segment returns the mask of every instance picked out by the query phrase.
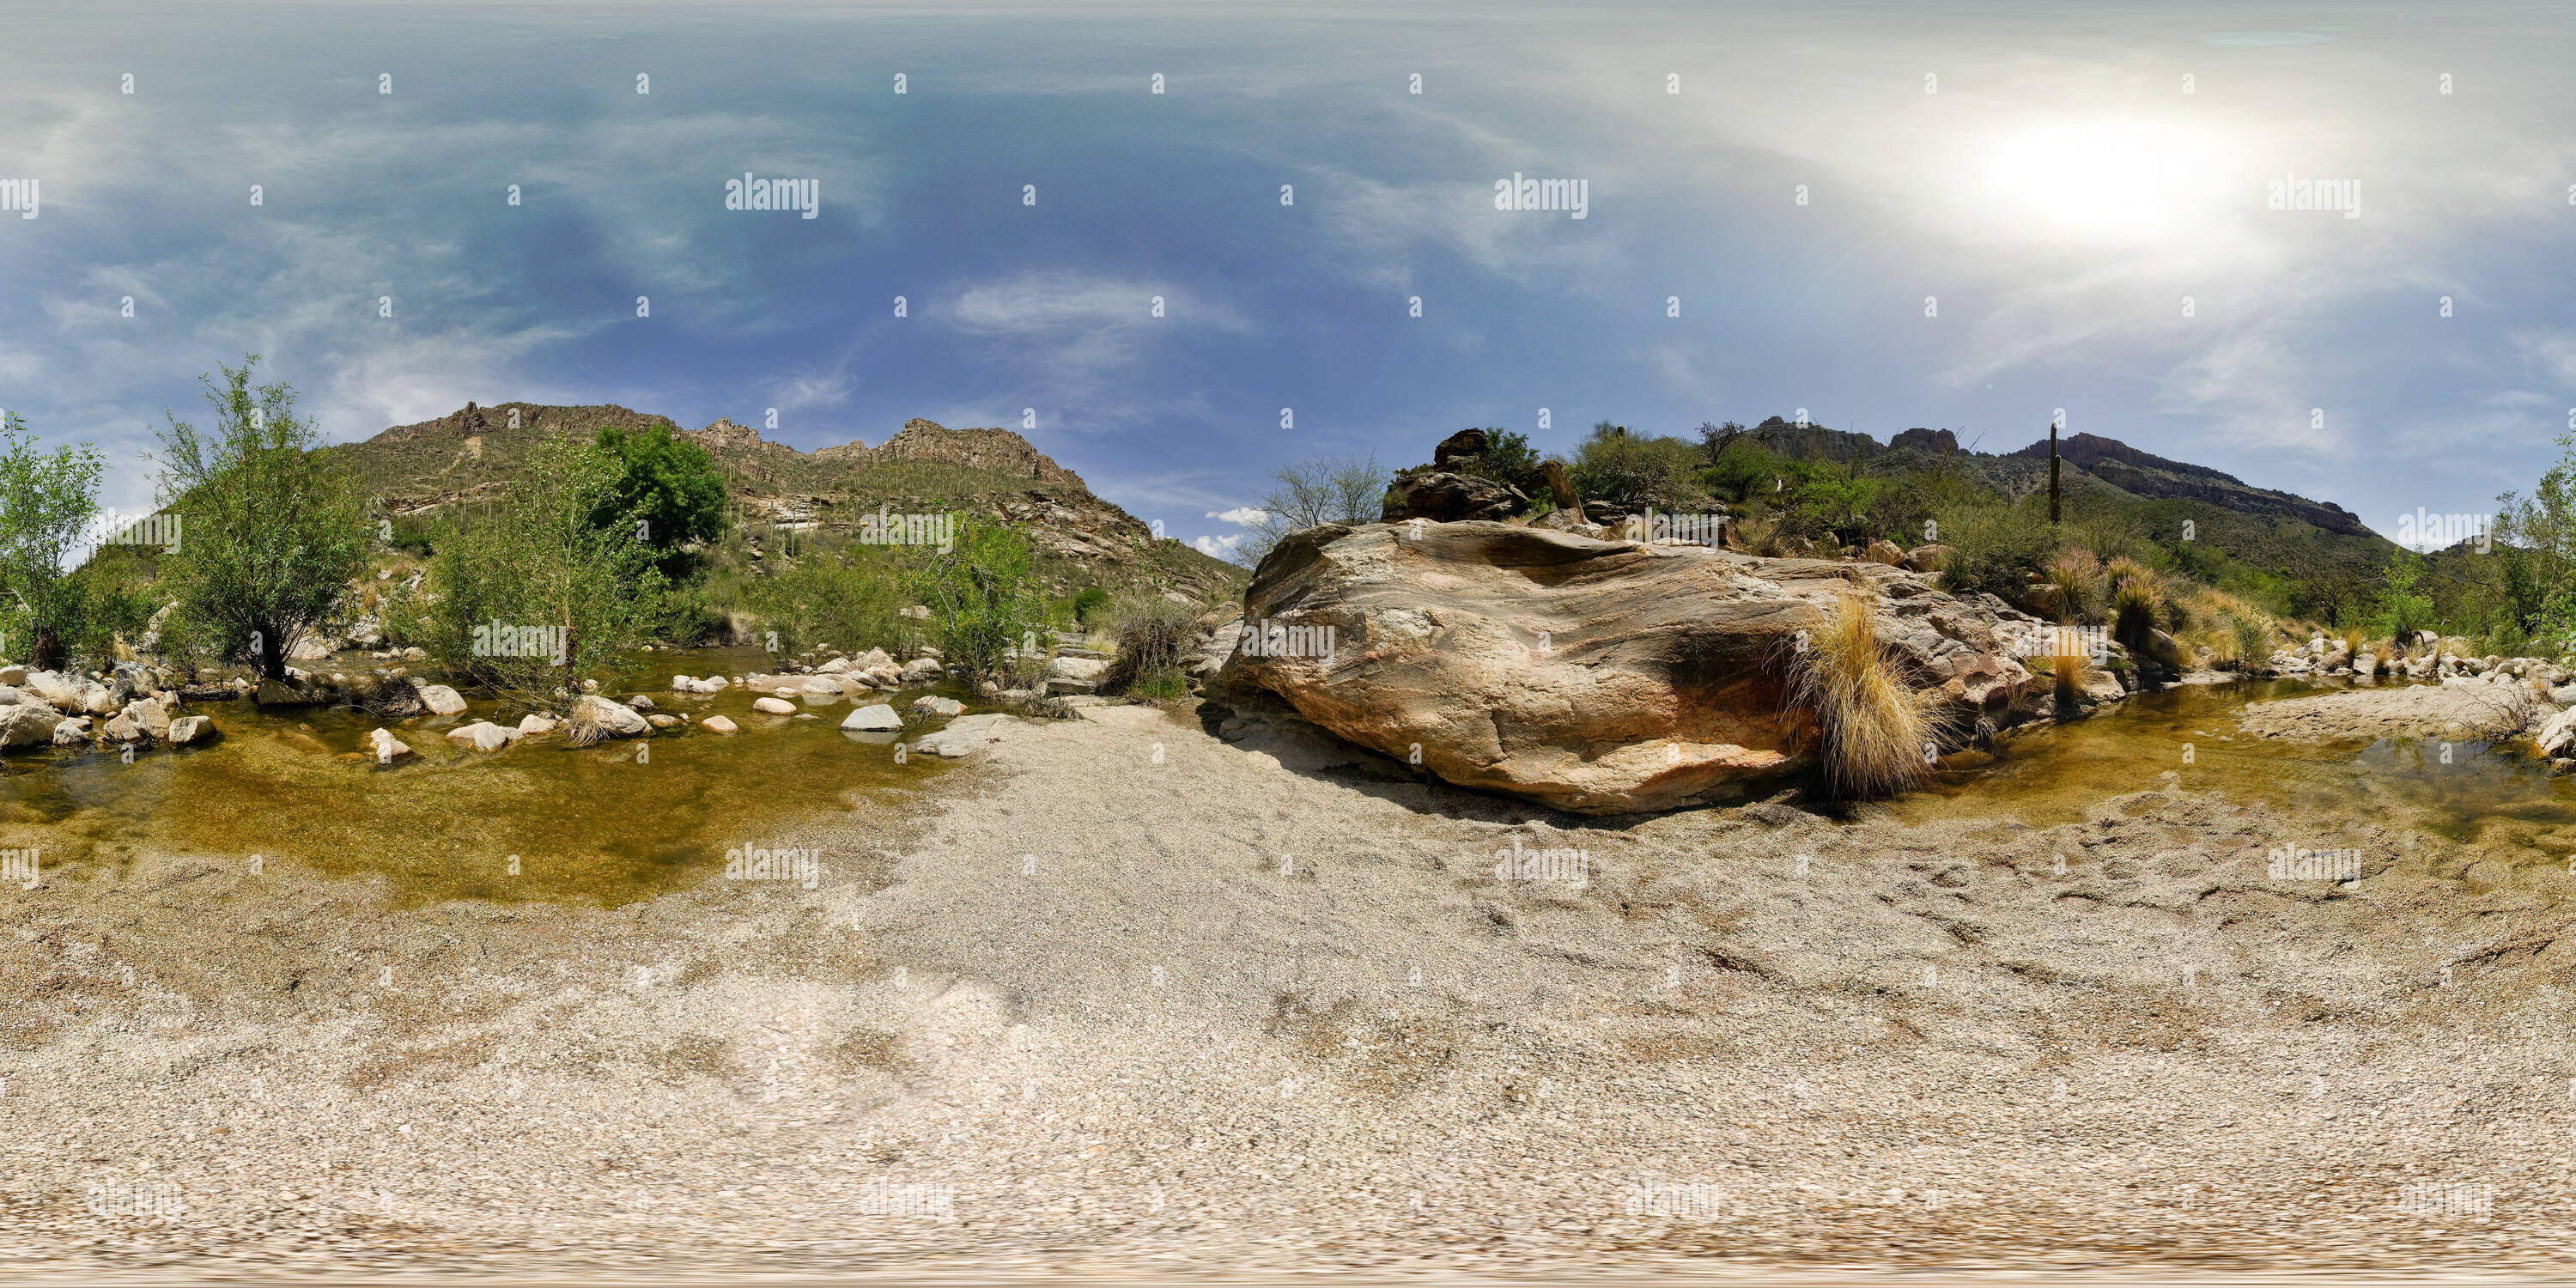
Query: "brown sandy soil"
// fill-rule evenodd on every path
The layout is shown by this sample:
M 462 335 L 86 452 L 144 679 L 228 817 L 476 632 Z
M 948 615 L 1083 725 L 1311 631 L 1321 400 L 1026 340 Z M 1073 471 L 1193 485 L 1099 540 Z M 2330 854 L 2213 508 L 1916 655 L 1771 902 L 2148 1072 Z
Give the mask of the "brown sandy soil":
M 1188 716 L 1112 706 L 1017 730 L 928 798 L 864 806 L 777 838 L 822 851 L 820 887 L 721 881 L 621 910 L 460 903 L 404 910 L 383 887 L 231 858 L 152 854 L 7 890 L 0 948 L 7 1204 L 0 1263 L 17 1271 L 601 1273 L 1286 1273 L 1806 1267 L 2370 1268 L 2406 1273 L 2564 1265 L 2572 1240 L 2569 876 L 2401 831 L 2378 812 L 2298 818 L 2201 794 L 2122 794 L 2080 824 L 2037 830 L 2004 818 L 1906 828 L 1876 809 L 1840 824 L 1776 804 L 1630 820 L 1582 819 L 1412 781 L 1401 769 L 1258 723 L 1231 745 Z M 2267 849 L 2355 848 L 2365 875 L 2352 886 L 2268 879 Z M 1585 881 L 1496 879 L 1495 851 L 1581 851 Z M 94 1215 L 88 1199 L 175 1183 L 178 1213 Z M 882 1183 L 901 1206 L 950 1198 L 950 1216 L 879 1213 Z

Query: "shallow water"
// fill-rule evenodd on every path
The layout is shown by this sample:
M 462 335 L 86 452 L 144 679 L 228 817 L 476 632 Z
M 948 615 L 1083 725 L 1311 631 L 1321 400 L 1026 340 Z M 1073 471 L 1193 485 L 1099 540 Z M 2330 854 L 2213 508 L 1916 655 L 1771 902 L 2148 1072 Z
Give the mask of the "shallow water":
M 729 737 L 687 727 L 578 749 L 552 734 L 486 754 L 447 740 L 445 731 L 481 719 L 513 724 L 522 712 L 470 693 L 468 713 L 391 722 L 342 708 L 261 709 L 247 700 L 188 704 L 186 711 L 212 716 L 223 737 L 210 746 L 140 750 L 130 765 L 119 754 L 50 751 L 12 754 L 0 767 L 0 833 L 9 847 L 40 846 L 46 870 L 70 863 L 114 863 L 122 852 L 145 850 L 301 862 L 334 874 L 383 874 L 404 898 L 632 902 L 702 877 L 734 846 L 765 846 L 819 809 L 850 808 L 858 795 L 883 798 L 926 783 L 947 767 L 935 756 L 894 763 L 893 734 L 842 733 L 836 726 L 853 706 L 890 701 L 900 712 L 925 692 L 974 701 L 956 684 L 799 704 L 816 719 L 758 714 L 741 686 L 713 696 L 670 693 L 673 674 L 742 676 L 776 661 L 755 649 L 649 653 L 650 664 L 605 693 L 650 695 L 660 712 L 728 716 L 741 730 Z M 387 726 L 416 754 L 380 767 L 361 749 L 368 731 Z M 306 665 L 346 674 L 382 664 L 361 657 Z M 849 864 L 861 856 L 822 856 L 827 868 Z
M 2079 821 L 2105 797 L 2168 786 L 2221 793 L 2231 799 L 2337 811 L 2374 811 L 2378 821 L 2417 827 L 2464 842 L 2549 851 L 2576 850 L 2576 779 L 2554 775 L 2524 747 L 2408 738 L 2324 744 L 2257 738 L 2239 731 L 2238 718 L 2245 705 L 2352 688 L 2343 681 L 2276 680 L 2184 686 L 2134 697 L 2066 725 L 2037 725 L 2009 736 L 1992 765 L 1943 773 L 1934 786 L 1894 805 L 1901 818 L 1918 819 L 2011 816 L 2037 827 Z

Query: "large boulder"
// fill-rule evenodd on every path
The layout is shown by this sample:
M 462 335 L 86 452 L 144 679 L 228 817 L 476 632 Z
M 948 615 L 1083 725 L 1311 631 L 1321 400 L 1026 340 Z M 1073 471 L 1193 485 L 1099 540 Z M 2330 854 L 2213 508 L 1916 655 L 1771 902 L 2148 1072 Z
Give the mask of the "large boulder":
M 147 735 L 156 740 L 166 739 L 172 717 L 163 703 L 156 699 L 145 698 L 130 702 L 123 713 L 132 719 Z
M 1075 680 L 1096 682 L 1108 668 L 1110 664 L 1102 660 L 1069 656 L 1058 656 L 1049 661 L 1048 676 Z
M 1448 470 L 1453 462 L 1473 459 L 1488 451 L 1489 442 L 1487 432 L 1478 428 L 1468 428 L 1451 435 L 1443 440 L 1434 449 L 1432 462 L 1434 470 Z
M 1506 518 L 1528 508 L 1528 498 L 1509 485 L 1471 475 L 1434 471 L 1398 479 L 1382 504 L 1381 523 L 1396 523 L 1418 518 L 1442 522 Z
M 40 703 L 22 702 L 0 706 L 0 748 L 12 749 L 27 746 L 52 745 L 56 728 L 64 723 L 64 718 L 48 707 Z
M 209 717 L 192 715 L 176 717 L 169 721 L 165 741 L 172 745 L 187 745 L 212 736 L 216 732 Z
M 1844 594 L 1857 588 L 1869 598 L 1878 635 L 1939 717 L 1943 743 L 1961 746 L 1986 719 L 1999 726 L 2023 714 L 2012 698 L 2049 689 L 2010 654 L 2036 636 L 2037 623 L 1989 599 L 1964 601 L 1930 590 L 1923 575 L 1876 563 L 1765 559 L 1707 547 L 1634 545 L 1499 523 L 1448 523 L 1416 539 L 1399 525 L 1323 526 L 1286 537 L 1263 562 L 1244 600 L 1248 619 L 1336 629 L 1330 655 L 1292 649 L 1235 653 L 1212 689 L 1243 701 L 1267 690 L 1328 731 L 1461 785 L 1511 793 L 1574 812 L 1638 812 L 1740 798 L 1750 782 L 1804 768 L 1815 744 L 1812 718 L 1789 703 L 1800 640 Z
M 574 703 L 570 719 L 575 728 L 601 737 L 616 738 L 646 735 L 652 727 L 642 714 L 627 705 L 592 694 L 585 694 Z
M 840 725 L 843 730 L 877 732 L 900 730 L 903 726 L 902 718 L 891 705 L 879 703 L 853 710 Z

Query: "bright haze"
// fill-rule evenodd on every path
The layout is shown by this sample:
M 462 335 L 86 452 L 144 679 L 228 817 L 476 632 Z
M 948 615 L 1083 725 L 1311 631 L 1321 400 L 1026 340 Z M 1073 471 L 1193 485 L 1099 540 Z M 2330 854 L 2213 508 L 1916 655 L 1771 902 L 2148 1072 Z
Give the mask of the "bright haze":
M 0 57 L 0 177 L 40 183 L 37 218 L 0 214 L 0 401 L 52 441 L 94 440 L 120 463 L 106 501 L 147 504 L 151 434 L 166 408 L 196 415 L 196 374 L 255 350 L 340 440 L 483 402 L 620 403 L 699 426 L 725 415 L 802 448 L 885 439 L 911 417 L 1017 429 L 1130 511 L 1220 550 L 1279 464 L 1348 453 L 1409 465 L 1460 426 L 1507 426 L 1561 451 L 1599 418 L 1658 433 L 1781 413 L 1880 436 L 1921 424 L 2005 452 L 2066 426 L 2349 507 L 2384 534 L 2402 511 L 2481 511 L 2540 472 L 2576 415 L 2576 80 L 2564 72 L 2576 16 L 2569 6 L 2158 6 L 2124 17 L 2090 6 L 1223 6 L 729 5 L 714 9 L 628 4 L 20 8 Z M 813 180 L 815 213 L 727 209 L 726 182 Z M 1496 209 L 1496 181 L 1581 180 L 1585 212 Z

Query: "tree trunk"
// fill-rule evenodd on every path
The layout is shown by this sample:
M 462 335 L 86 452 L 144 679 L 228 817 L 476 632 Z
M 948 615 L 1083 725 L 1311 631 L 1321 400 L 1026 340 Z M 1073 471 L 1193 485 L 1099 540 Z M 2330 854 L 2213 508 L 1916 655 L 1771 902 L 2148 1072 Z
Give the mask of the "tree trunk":
M 287 653 L 282 634 L 274 625 L 263 623 L 254 630 L 261 647 L 254 660 L 263 678 L 283 681 L 286 677 Z
M 31 650 L 31 661 L 37 670 L 60 670 L 64 661 L 65 649 L 55 629 L 48 625 L 40 625 L 35 629 Z
M 2049 458 L 2050 478 L 2050 522 L 2054 525 L 2060 521 L 2060 480 L 2061 464 L 2058 449 L 2058 427 L 2053 420 L 2050 430 L 2050 454 Z

